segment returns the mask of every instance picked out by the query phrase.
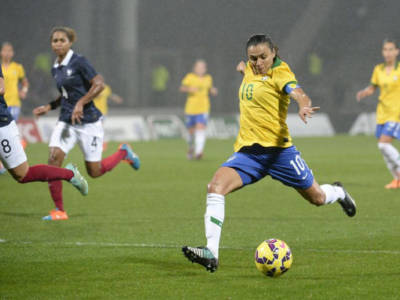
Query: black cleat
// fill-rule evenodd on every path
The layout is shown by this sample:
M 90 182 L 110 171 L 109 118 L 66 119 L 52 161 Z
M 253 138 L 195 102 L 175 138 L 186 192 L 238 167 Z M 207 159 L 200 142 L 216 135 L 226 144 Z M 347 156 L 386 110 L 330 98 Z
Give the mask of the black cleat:
M 353 217 L 356 213 L 356 205 L 354 200 L 346 190 L 343 186 L 341 182 L 334 182 L 333 184 L 334 186 L 338 186 L 343 188 L 345 194 L 345 198 L 343 199 L 339 199 L 338 201 L 339 203 L 342 207 L 344 211 L 349 217 Z
M 218 259 L 216 259 L 210 250 L 206 247 L 191 247 L 185 246 L 181 248 L 183 253 L 192 263 L 197 263 L 205 267 L 207 271 L 210 271 L 211 273 L 216 271 L 218 267 Z

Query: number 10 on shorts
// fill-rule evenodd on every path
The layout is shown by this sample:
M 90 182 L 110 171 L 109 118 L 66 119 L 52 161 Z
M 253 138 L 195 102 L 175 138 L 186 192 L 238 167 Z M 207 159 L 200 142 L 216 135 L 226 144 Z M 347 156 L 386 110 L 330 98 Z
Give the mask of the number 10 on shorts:
M 303 172 L 304 172 L 306 168 L 305 164 L 301 157 L 298 155 L 296 155 L 295 160 L 290 160 L 290 164 L 292 165 L 296 172 L 300 177 L 302 171 Z

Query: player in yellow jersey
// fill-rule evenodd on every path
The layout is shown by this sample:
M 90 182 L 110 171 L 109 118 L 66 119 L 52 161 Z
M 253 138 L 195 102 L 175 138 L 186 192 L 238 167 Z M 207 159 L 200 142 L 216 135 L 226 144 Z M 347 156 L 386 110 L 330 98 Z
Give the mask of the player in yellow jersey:
M 19 117 L 21 108 L 21 100 L 24 100 L 26 98 L 29 87 L 29 83 L 26 77 L 24 69 L 22 65 L 18 63 L 13 61 L 14 54 L 14 50 L 12 44 L 8 42 L 3 43 L 0 53 L 2 68 L 5 84 L 5 93 L 4 97 L 7 104 L 10 112 L 14 120 L 17 121 Z M 21 88 L 18 87 L 21 83 Z
M 180 91 L 188 94 L 185 109 L 186 124 L 188 131 L 188 144 L 189 148 L 188 153 L 188 159 L 192 159 L 193 155 L 197 159 L 201 159 L 203 154 L 206 138 L 206 128 L 208 116 L 210 108 L 209 94 L 216 97 L 218 90 L 213 85 L 212 79 L 211 75 L 207 74 L 207 65 L 205 61 L 198 59 L 193 66 L 193 72 L 189 73 L 183 78 Z
M 108 113 L 108 99 L 109 99 L 118 104 L 122 104 L 123 100 L 119 95 L 113 93 L 110 86 L 106 84 L 104 89 L 93 101 L 95 105 L 100 111 L 102 113 L 103 117 L 107 115 Z
M 371 96 L 379 87 L 380 93 L 376 113 L 376 137 L 378 140 L 378 146 L 383 156 L 389 170 L 393 176 L 393 180 L 384 187 L 388 189 L 395 189 L 400 188 L 400 156 L 398 151 L 392 144 L 393 138 L 400 139 L 400 67 L 396 57 L 399 55 L 399 49 L 395 41 L 387 39 L 383 42 L 382 55 L 384 59 L 384 63 L 379 64 L 375 66 L 369 86 L 357 93 L 356 97 L 358 101 L 366 97 Z
M 29 83 L 25 75 L 24 69 L 22 65 L 13 61 L 14 54 L 14 50 L 12 44 L 8 42 L 3 42 L 0 52 L 2 73 L 3 73 L 5 86 L 5 93 L 4 97 L 8 107 L 8 110 L 15 121 L 17 121 L 19 117 L 21 108 L 21 99 L 25 99 L 29 88 Z M 0 162 L 0 174 L 4 174 L 6 170 Z M 25 148 L 26 143 L 25 141 L 22 142 Z M 18 87 L 21 82 L 21 89 Z
M 106 84 L 104 89 L 103 90 L 97 97 L 93 99 L 93 101 L 97 109 L 99 109 L 103 116 L 102 118 L 103 124 L 108 113 L 108 99 L 109 99 L 118 104 L 119 104 L 123 103 L 123 99 L 118 95 L 113 93 L 110 86 Z M 103 151 L 105 151 L 107 147 L 107 143 L 108 144 L 106 140 L 104 140 L 103 145 Z
M 240 113 L 240 130 L 234 148 L 235 152 L 217 171 L 208 186 L 207 203 L 205 218 L 205 230 L 207 241 L 207 247 L 192 247 L 184 246 L 182 250 L 185 256 L 191 261 L 201 264 L 209 271 L 214 272 L 218 266 L 218 256 L 219 244 L 224 216 L 225 196 L 230 193 L 247 185 L 254 183 L 268 175 L 286 185 L 294 188 L 307 200 L 312 204 L 319 206 L 333 203 L 338 201 L 347 215 L 351 217 L 355 215 L 356 211 L 355 202 L 339 182 L 321 185 L 316 182 L 311 171 L 293 144 L 286 123 L 287 109 L 291 98 L 297 102 L 299 107 L 299 116 L 304 123 L 320 107 L 312 107 L 310 99 L 299 85 L 289 66 L 279 58 L 277 48 L 268 36 L 261 34 L 250 37 L 246 45 L 248 63 L 241 62 L 236 69 L 244 75 L 239 91 Z

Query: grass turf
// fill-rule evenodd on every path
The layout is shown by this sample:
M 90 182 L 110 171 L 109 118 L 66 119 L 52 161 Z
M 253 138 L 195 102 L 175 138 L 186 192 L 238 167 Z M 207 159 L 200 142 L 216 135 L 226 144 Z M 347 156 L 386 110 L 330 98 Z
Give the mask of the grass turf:
M 341 180 L 357 201 L 358 213 L 355 218 L 348 218 L 337 204 L 319 208 L 311 206 L 292 189 L 268 178 L 228 196 L 220 253 L 220 268 L 213 275 L 186 260 L 181 253 L 180 245 L 201 245 L 205 244 L 203 217 L 205 206 L 206 185 L 219 165 L 231 154 L 233 141 L 208 140 L 204 161 L 187 161 L 185 157 L 185 142 L 178 140 L 133 143 L 142 160 L 142 168 L 137 173 L 126 164 L 119 165 L 113 171 L 98 179 L 89 179 L 89 195 L 84 198 L 69 184 L 64 184 L 65 207 L 70 217 L 69 221 L 47 222 L 40 220 L 53 207 L 46 183 L 16 184 L 8 174 L 0 177 L 0 298 L 74 299 L 78 298 L 181 299 L 254 299 L 261 298 L 284 299 L 398 299 L 400 271 L 400 191 L 386 191 L 382 186 L 391 179 L 372 137 L 357 137 L 340 136 L 332 138 L 297 138 L 295 143 L 320 183 Z M 265 239 L 274 237 L 285 240 L 292 249 L 294 258 L 291 270 L 280 278 L 273 279 L 262 276 L 254 266 L 253 257 L 255 247 Z M 47 145 L 35 144 L 27 147 L 30 164 L 47 162 Z M 66 161 L 76 162 L 85 176 L 83 157 L 78 148 L 73 150 Z M 118 144 L 110 143 L 105 155 L 111 154 Z

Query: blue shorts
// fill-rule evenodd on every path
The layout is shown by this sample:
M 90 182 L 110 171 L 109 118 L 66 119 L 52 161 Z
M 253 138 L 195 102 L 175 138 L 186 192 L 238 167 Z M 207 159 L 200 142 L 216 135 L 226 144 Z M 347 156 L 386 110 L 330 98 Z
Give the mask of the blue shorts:
M 20 113 L 21 109 L 21 107 L 17 106 L 8 106 L 7 108 L 9 112 L 15 121 L 17 121 L 19 118 Z
M 375 137 L 379 139 L 381 135 L 384 135 L 392 137 L 398 139 L 400 139 L 400 123 L 394 122 L 387 122 L 383 124 L 377 124 L 376 126 L 376 130 Z
M 201 123 L 202 124 L 207 125 L 208 118 L 208 114 L 206 113 L 202 114 L 188 115 L 190 114 L 185 115 L 186 119 L 186 127 L 189 128 L 194 127 L 197 123 Z
M 268 175 L 270 175 L 273 179 L 278 180 L 284 184 L 297 189 L 307 189 L 313 184 L 314 178 L 312 172 L 300 155 L 300 154 L 294 146 L 287 148 L 280 148 L 276 147 L 264 148 L 258 145 L 258 149 L 262 148 L 262 151 L 254 151 L 256 147 L 252 146 L 243 148 L 238 152 L 234 153 L 222 166 L 232 168 L 236 170 L 240 176 L 244 185 L 246 185 L 254 183 Z M 249 148 L 243 151 L 244 148 Z

